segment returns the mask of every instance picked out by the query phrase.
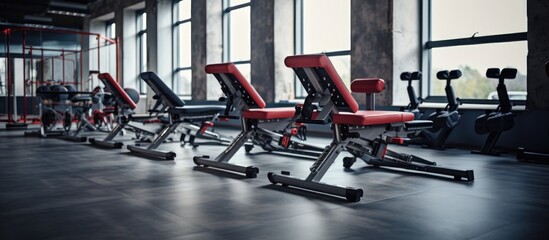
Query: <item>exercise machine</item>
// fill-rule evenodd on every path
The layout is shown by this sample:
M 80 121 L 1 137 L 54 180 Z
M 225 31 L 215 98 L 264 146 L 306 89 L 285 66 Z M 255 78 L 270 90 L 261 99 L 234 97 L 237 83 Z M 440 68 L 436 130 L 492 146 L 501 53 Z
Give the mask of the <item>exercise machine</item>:
M 134 89 L 129 88 L 123 89 L 112 77 L 109 73 L 100 73 L 98 78 L 103 84 L 115 102 L 113 112 L 114 117 L 117 124 L 108 134 L 104 139 L 89 138 L 89 143 L 99 146 L 109 148 L 122 148 L 123 142 L 114 140 L 116 137 L 120 135 L 126 130 L 134 132 L 138 138 L 145 135 L 153 136 L 159 132 L 161 128 L 161 124 L 153 124 L 156 126 L 150 126 L 146 127 L 145 123 L 151 120 L 156 120 L 158 116 L 154 116 L 147 114 L 146 116 L 142 115 L 139 116 L 134 114 L 139 100 L 139 93 Z
M 148 146 L 144 147 L 129 145 L 126 148 L 133 153 L 142 154 L 151 157 L 162 158 L 168 160 L 174 160 L 177 154 L 172 151 L 165 151 L 157 149 L 164 141 L 182 125 L 199 125 L 201 130 L 197 131 L 196 135 L 201 135 L 210 125 L 225 108 L 224 106 L 212 105 L 187 105 L 153 72 L 144 72 L 139 75 L 155 93 L 154 97 L 157 101 L 154 109 L 162 109 L 158 111 L 167 113 L 168 118 L 165 126 L 151 142 Z M 220 138 L 213 139 L 223 142 L 228 140 Z M 161 105 L 161 108 L 156 108 Z
M 296 121 L 315 124 L 327 124 L 326 118 L 331 118 L 333 135 L 333 139 L 331 143 L 310 168 L 310 174 L 304 179 L 293 177 L 286 171 L 282 171 L 280 175 L 269 171 L 268 176 L 271 183 L 285 185 L 346 198 L 349 202 L 359 201 L 363 194 L 363 189 L 327 184 L 320 181 L 341 152 L 347 150 L 353 157 L 344 159 L 344 167 L 351 167 L 357 157 L 369 164 L 375 166 L 393 167 L 451 176 L 457 180 L 464 179 L 468 181 L 474 181 L 474 175 L 472 170 L 458 170 L 439 167 L 435 163 L 413 155 L 398 153 L 387 149 L 388 143 L 404 143 L 404 137 L 414 131 L 426 129 L 432 126 L 432 121 L 414 121 L 414 114 L 406 112 L 394 111 L 376 111 L 373 100 L 373 94 L 382 91 L 384 87 L 384 81 L 380 79 L 362 79 L 353 81 L 351 88 L 356 92 L 368 93 L 371 98 L 367 105 L 369 110 L 358 110 L 358 105 L 336 71 L 328 57 L 322 54 L 289 56 L 285 60 L 286 66 L 292 68 L 305 88 L 308 94 L 304 104 L 301 109 L 301 116 Z
M 40 124 L 39 130 L 35 131 L 26 131 L 24 136 L 39 136 L 43 137 L 62 136 L 71 128 L 72 120 L 70 117 L 70 106 L 68 102 L 69 95 L 67 89 L 61 85 L 56 84 L 54 85 L 42 85 L 36 89 L 36 95 L 38 102 L 38 108 Z
M 408 82 L 407 91 L 410 103 L 403 109 L 404 111 L 413 113 L 416 120 L 420 119 L 422 115 L 419 109 L 419 105 L 424 101 L 421 97 L 417 97 L 413 86 L 412 83 L 414 80 L 421 80 L 422 76 L 422 73 L 418 71 L 414 71 L 416 72 L 402 72 L 400 76 L 401 81 L 406 81 Z
M 87 130 L 94 131 L 98 130 L 93 124 L 88 121 L 89 113 L 91 109 L 91 101 L 92 97 L 88 94 L 89 95 L 74 96 L 70 98 L 71 106 L 67 112 L 66 110 L 64 117 L 66 124 L 66 129 L 65 135 L 63 138 L 68 140 L 80 142 L 86 142 L 88 138 L 84 136 L 80 136 L 80 134 L 83 130 Z M 71 128 L 73 120 L 76 120 L 76 130 L 72 131 Z
M 462 76 L 461 70 L 445 70 L 443 71 L 439 71 L 436 76 L 440 80 L 446 81 L 445 91 L 448 104 L 446 106 L 443 110 L 438 110 L 427 117 L 427 120 L 431 120 L 433 123 L 433 127 L 420 132 L 417 136 L 412 139 L 409 143 L 422 145 L 428 147 L 438 149 L 445 149 L 444 145 L 447 139 L 455 127 L 459 123 L 460 115 L 457 109 L 461 103 L 460 99 L 455 97 L 455 94 L 450 81 L 458 79 Z
M 252 166 L 241 166 L 229 163 L 231 159 L 238 150 L 244 146 L 247 153 L 255 145 L 261 146 L 265 150 L 269 152 L 278 152 L 317 157 L 324 148 L 308 145 L 301 141 L 292 140 L 292 137 L 297 135 L 299 131 L 294 124 L 297 113 L 295 107 L 265 108 L 266 104 L 261 97 L 253 87 L 243 76 L 233 63 L 223 63 L 207 65 L 205 71 L 210 74 L 213 74 L 220 84 L 223 91 L 226 97 L 226 105 L 224 113 L 220 118 L 236 119 L 240 119 L 242 128 L 241 131 L 234 139 L 227 148 L 214 159 L 210 159 L 209 156 L 197 156 L 193 158 L 196 165 L 200 166 L 216 168 L 244 174 L 250 178 L 255 178 L 260 170 L 256 167 Z M 251 144 L 246 145 L 249 141 Z
M 486 72 L 486 77 L 491 78 L 500 79 L 497 87 L 497 91 L 499 102 L 495 112 L 488 112 L 476 118 L 475 123 L 475 132 L 480 135 L 489 133 L 485 142 L 482 146 L 480 150 L 475 150 L 471 153 L 493 155 L 497 156 L 501 154 L 493 150 L 494 147 L 502 132 L 509 130 L 514 126 L 514 117 L 511 111 L 512 109 L 512 105 L 510 101 L 505 83 L 504 84 L 505 79 L 514 79 L 517 73 L 517 69 L 509 68 L 505 68 L 501 70 L 498 68 L 489 68 Z
M 78 135 L 84 127 L 91 127 L 92 131 L 96 128 L 87 120 L 90 101 L 91 101 L 90 92 L 78 92 L 74 86 L 70 85 L 65 85 L 55 84 L 53 85 L 43 85 L 37 88 L 36 94 L 38 102 L 40 125 L 39 131 L 31 131 L 25 132 L 26 136 L 57 137 L 80 142 L 85 142 L 87 138 Z M 73 120 L 76 120 L 76 130 L 72 130 Z

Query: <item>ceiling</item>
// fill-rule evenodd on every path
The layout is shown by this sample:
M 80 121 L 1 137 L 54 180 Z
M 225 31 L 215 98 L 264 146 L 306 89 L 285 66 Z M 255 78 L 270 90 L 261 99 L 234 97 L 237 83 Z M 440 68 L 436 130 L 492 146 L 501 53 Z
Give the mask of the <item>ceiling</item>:
M 14 24 L 31 24 L 34 26 L 42 25 L 60 28 L 82 29 L 84 17 L 89 14 L 88 9 L 88 5 L 95 0 L 0 0 L 0 24 L 5 24 L 9 25 Z

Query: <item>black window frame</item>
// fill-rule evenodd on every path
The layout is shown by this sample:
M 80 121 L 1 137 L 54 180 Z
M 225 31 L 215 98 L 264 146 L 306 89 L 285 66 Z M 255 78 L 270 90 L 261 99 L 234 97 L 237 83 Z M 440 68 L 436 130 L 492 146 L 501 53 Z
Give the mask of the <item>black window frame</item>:
M 303 0 L 294 0 L 294 39 L 295 37 L 294 45 L 295 55 L 304 54 L 303 27 Z M 304 89 L 297 76 L 294 76 L 294 99 L 305 99 L 306 95 L 305 89 Z M 321 52 L 329 57 L 346 56 L 351 56 L 351 49 L 347 50 L 338 50 L 326 52 Z M 303 94 L 298 96 L 298 92 Z
M 231 62 L 237 66 L 245 64 L 251 64 L 251 55 L 249 60 L 245 60 L 231 61 L 231 52 L 230 31 L 231 33 L 230 24 L 230 12 L 241 9 L 247 7 L 251 7 L 251 1 L 244 3 L 232 6 L 230 6 L 230 0 L 223 0 L 222 7 L 222 25 L 223 23 L 222 32 L 222 58 L 224 62 Z M 252 79 L 247 79 L 250 81 Z
M 432 27 L 431 0 L 422 0 L 421 12 L 421 44 L 422 42 L 421 51 L 421 71 L 428 74 L 423 74 L 424 78 L 420 85 L 420 96 L 427 95 L 423 98 L 425 102 L 443 103 L 447 101 L 446 96 L 442 96 L 430 95 L 431 91 L 432 73 L 432 65 L 431 50 L 436 48 L 453 47 L 472 45 L 504 43 L 519 41 L 528 41 L 527 36 L 527 32 L 521 32 L 489 35 L 485 36 L 475 36 L 474 33 L 471 37 L 461 38 L 455 38 L 440 40 L 431 40 Z M 464 98 L 460 98 L 460 103 L 481 104 L 497 104 L 498 100 Z M 525 105 L 527 100 L 511 100 L 512 103 L 518 105 Z
M 184 1 L 191 1 L 191 7 L 193 2 L 190 0 L 175 0 L 173 5 L 172 18 L 173 26 L 172 24 L 173 30 L 172 28 L 173 36 L 173 43 L 172 45 L 174 50 L 173 53 L 173 66 L 172 89 L 175 89 L 177 94 L 178 95 L 185 98 L 192 98 L 192 83 L 188 87 L 191 91 L 187 94 L 183 94 L 178 91 L 179 87 L 178 86 L 179 77 L 179 73 L 183 71 L 191 71 L 192 76 L 192 60 L 190 66 L 181 66 L 179 62 L 179 58 L 181 51 L 179 44 L 179 40 L 181 36 L 179 36 L 179 27 L 184 24 L 191 24 L 191 30 L 192 28 L 192 17 L 185 19 L 179 19 L 179 8 L 178 4 Z
M 143 69 L 143 63 L 148 64 L 147 61 L 148 55 L 146 52 L 148 48 L 146 44 L 148 44 L 147 39 L 147 25 L 146 18 L 147 18 L 146 14 L 145 9 L 141 9 L 136 11 L 136 30 L 137 28 L 136 38 L 137 46 L 136 46 L 138 54 L 137 63 L 138 74 L 137 75 L 137 87 L 141 95 L 145 95 L 147 92 L 147 86 L 145 82 L 141 80 L 140 76 L 139 76 L 141 72 L 147 71 L 147 69 Z M 145 19 L 144 24 L 140 23 L 143 21 L 143 15 L 145 15 Z M 145 44 L 145 54 L 143 51 L 143 46 Z

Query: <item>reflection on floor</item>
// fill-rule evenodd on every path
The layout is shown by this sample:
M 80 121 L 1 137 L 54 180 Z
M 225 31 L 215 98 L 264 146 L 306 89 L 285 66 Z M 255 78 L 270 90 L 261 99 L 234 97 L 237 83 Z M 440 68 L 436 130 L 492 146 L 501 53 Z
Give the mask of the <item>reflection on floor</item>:
M 24 137 L 21 131 L 1 131 L 0 137 L 0 239 L 263 239 L 520 239 L 547 238 L 549 218 L 549 166 L 517 162 L 511 155 L 500 157 L 473 155 L 466 150 L 450 149 L 442 151 L 400 146 L 391 146 L 396 150 L 415 154 L 449 167 L 475 170 L 474 183 L 455 182 L 448 178 L 389 169 L 371 168 L 359 160 L 349 172 L 344 170 L 339 159 L 322 180 L 332 183 L 363 188 L 366 193 L 359 203 L 350 203 L 336 198 L 270 185 L 266 175 L 270 171 L 290 170 L 293 175 L 304 177 L 313 161 L 309 159 L 267 154 L 255 148 L 250 155 L 240 151 L 233 159 L 234 163 L 257 166 L 261 170 L 257 179 L 248 179 L 229 173 L 195 168 L 191 158 L 197 154 L 215 156 L 225 148 L 220 146 L 180 147 L 178 143 L 163 144 L 160 148 L 174 150 L 178 155 L 175 161 L 158 161 L 129 154 L 126 149 L 111 150 L 96 148 L 87 143 L 76 143 L 55 139 Z M 310 142 L 327 144 L 330 139 L 314 138 Z

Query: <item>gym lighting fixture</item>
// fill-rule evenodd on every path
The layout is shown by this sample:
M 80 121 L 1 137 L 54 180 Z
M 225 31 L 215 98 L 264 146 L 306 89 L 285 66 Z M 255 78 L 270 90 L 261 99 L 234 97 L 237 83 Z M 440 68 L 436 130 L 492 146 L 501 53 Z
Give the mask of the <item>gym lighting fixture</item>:
M 24 18 L 24 20 L 38 21 L 41 22 L 52 22 L 52 18 L 47 16 L 28 15 L 25 15 Z
M 64 15 L 69 16 L 81 17 L 85 17 L 88 15 L 84 13 L 83 13 L 67 11 L 57 10 L 47 10 L 47 13 L 54 14 Z

